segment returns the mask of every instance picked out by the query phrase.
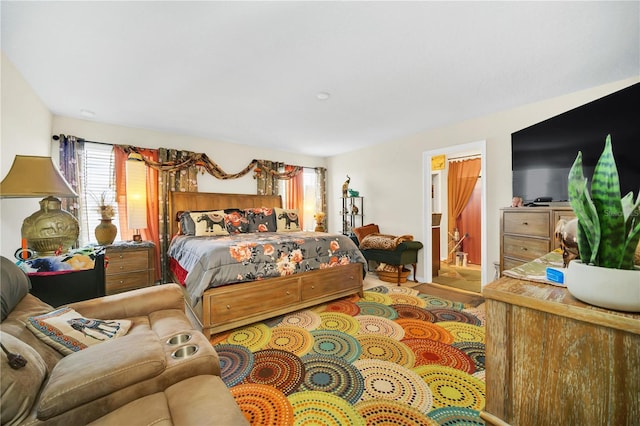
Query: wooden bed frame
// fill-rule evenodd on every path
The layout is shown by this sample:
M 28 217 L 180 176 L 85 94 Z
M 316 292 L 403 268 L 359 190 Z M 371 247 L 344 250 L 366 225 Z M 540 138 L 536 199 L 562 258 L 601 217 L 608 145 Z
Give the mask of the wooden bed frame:
M 363 264 L 357 263 L 301 273 L 290 276 L 265 279 L 260 281 L 241 283 L 207 289 L 196 307 L 188 306 L 200 324 L 204 333 L 209 336 L 213 334 L 281 315 L 357 293 L 363 296 Z M 171 236 L 178 232 L 177 212 L 193 210 L 219 210 L 227 208 L 282 207 L 281 196 L 190 192 L 170 192 L 168 215 L 171 223 Z

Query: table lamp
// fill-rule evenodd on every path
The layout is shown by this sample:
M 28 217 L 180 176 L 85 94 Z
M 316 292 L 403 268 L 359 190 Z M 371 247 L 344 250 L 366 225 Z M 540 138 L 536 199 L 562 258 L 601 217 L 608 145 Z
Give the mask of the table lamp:
M 147 204 L 146 181 L 146 166 L 140 154 L 136 153 L 130 153 L 126 163 L 126 190 L 127 216 L 128 228 L 135 230 L 133 237 L 133 242 L 141 242 L 142 238 L 139 230 L 147 228 Z
M 70 213 L 61 209 L 61 201 L 58 197 L 74 197 L 78 196 L 69 185 L 53 162 L 51 157 L 17 155 L 8 173 L 0 184 L 0 198 L 36 198 L 45 197 L 39 203 L 41 209 L 25 219 L 22 225 L 21 231 L 23 242 L 23 248 L 29 247 L 41 255 L 48 255 L 53 254 L 57 251 L 67 251 L 76 243 L 79 233 L 79 227 L 77 219 Z

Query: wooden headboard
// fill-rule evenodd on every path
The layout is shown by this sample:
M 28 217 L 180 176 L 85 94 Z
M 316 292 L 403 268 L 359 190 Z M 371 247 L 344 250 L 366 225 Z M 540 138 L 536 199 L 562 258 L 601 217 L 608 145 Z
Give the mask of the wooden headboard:
M 176 216 L 177 212 L 184 211 L 220 210 L 230 208 L 237 208 L 242 209 L 258 207 L 282 207 L 282 201 L 281 196 L 277 195 L 234 194 L 222 193 L 186 192 L 171 191 L 169 197 L 169 217 L 171 229 L 171 235 L 175 235 L 178 231 L 178 224 Z

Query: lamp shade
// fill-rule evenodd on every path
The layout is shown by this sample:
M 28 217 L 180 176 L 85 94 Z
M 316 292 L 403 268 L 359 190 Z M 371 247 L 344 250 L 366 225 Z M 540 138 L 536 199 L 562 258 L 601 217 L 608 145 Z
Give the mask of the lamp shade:
M 127 210 L 128 228 L 137 230 L 147 228 L 147 210 L 146 177 L 146 165 L 139 154 L 130 154 L 126 164 L 126 190 Z
M 77 197 L 77 195 L 66 181 L 52 161 L 51 157 L 16 155 L 10 170 L 0 184 L 0 197 L 5 198 L 37 198 L 49 196 L 68 197 Z

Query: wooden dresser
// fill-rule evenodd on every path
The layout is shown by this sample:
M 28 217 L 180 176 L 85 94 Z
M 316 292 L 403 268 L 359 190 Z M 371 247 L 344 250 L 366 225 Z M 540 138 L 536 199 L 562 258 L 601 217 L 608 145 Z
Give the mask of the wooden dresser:
M 483 292 L 486 302 L 486 411 L 513 425 L 637 425 L 640 418 L 640 314 L 623 313 L 600 308 L 583 303 L 572 297 L 565 288 L 504 277 L 484 287 Z
M 105 272 L 105 293 L 108 295 L 153 285 L 155 281 L 155 263 L 154 244 L 150 242 L 132 243 L 134 242 L 120 242 L 105 246 L 106 252 L 107 266 Z
M 571 207 L 522 207 L 518 208 L 507 208 L 501 209 L 500 233 L 500 272 L 531 261 L 548 253 L 559 246 L 554 236 L 555 226 L 559 219 L 570 219 L 575 217 Z

